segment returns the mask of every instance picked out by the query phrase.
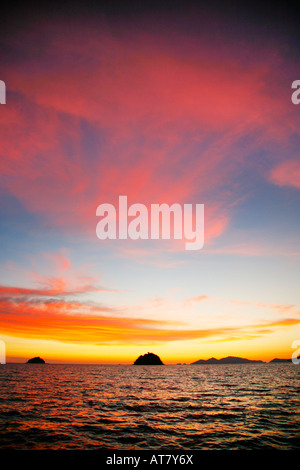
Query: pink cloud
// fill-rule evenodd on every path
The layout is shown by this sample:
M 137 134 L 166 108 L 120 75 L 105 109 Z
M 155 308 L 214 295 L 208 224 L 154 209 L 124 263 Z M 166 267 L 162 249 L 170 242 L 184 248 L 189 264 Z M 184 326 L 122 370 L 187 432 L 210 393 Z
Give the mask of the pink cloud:
M 188 53 L 184 56 L 165 35 L 153 37 L 146 32 L 133 31 L 134 42 L 123 31 L 116 37 L 105 28 L 100 31 L 81 24 L 66 30 L 63 23 L 43 25 L 45 39 L 42 56 L 8 66 L 6 71 L 11 88 L 15 93 L 1 123 L 0 134 L 3 143 L 0 170 L 4 189 L 21 201 L 26 210 L 41 216 L 45 224 L 64 230 L 95 233 L 96 220 L 95 215 L 96 207 L 102 202 L 116 203 L 118 195 L 126 193 L 130 202 L 150 203 L 197 202 L 207 204 L 205 241 L 206 245 L 224 233 L 229 224 L 233 205 L 240 197 L 238 185 L 227 183 L 233 181 L 248 164 L 248 155 L 263 143 L 279 142 L 287 136 L 289 124 L 288 105 L 282 98 L 282 93 L 269 93 L 268 88 L 269 78 L 280 69 L 280 61 L 275 63 L 268 44 L 266 57 L 263 53 L 256 59 L 256 52 L 248 45 L 249 62 L 241 61 L 239 48 L 235 47 L 231 57 L 221 58 L 208 44 L 202 49 L 187 37 L 181 38 Z M 23 37 L 12 38 L 12 42 L 27 56 L 26 44 L 35 44 L 40 32 L 39 26 Z M 258 136 L 245 147 L 240 141 L 252 133 Z M 85 39 L 82 44 L 77 41 L 78 29 Z M 287 126 L 282 126 L 283 116 L 287 117 Z
M 297 160 L 291 160 L 283 162 L 278 165 L 274 168 L 272 170 L 270 174 L 270 181 L 274 184 L 281 186 L 288 186 L 298 188 L 300 188 L 300 163 L 299 159 Z
M 94 264 L 82 264 L 78 267 L 72 263 L 70 257 L 64 248 L 59 253 L 47 252 L 41 253 L 37 256 L 31 256 L 27 258 L 26 266 L 21 266 L 14 262 L 7 263 L 5 267 L 5 272 L 9 272 L 9 278 L 12 276 L 22 284 L 22 287 L 16 288 L 9 286 L 1 286 L 0 291 L 0 295 L 17 296 L 52 296 L 60 297 L 71 296 L 94 292 L 121 292 L 121 290 L 114 288 L 105 286 L 100 272 L 93 273 Z M 37 286 L 32 289 L 31 285 Z

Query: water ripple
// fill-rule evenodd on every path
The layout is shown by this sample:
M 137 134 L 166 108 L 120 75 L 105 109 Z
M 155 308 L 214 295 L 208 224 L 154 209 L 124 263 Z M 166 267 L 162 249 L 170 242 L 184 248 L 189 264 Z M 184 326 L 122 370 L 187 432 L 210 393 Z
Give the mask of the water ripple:
M 32 367 L 26 364 L 9 364 L 0 366 L 0 447 L 10 449 L 150 449 L 287 449 L 291 450 L 300 449 L 300 425 L 299 368 L 291 364 L 255 365 L 228 365 L 140 367 L 129 366 L 49 365 L 42 367 Z

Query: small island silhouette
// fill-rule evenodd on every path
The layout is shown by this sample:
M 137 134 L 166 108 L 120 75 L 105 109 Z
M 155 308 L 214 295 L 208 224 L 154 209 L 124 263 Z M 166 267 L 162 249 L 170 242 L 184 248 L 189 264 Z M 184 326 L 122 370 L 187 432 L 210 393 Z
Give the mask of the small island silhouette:
M 283 359 L 279 358 L 275 358 L 271 360 L 270 363 L 284 363 L 288 362 L 287 363 L 291 362 L 291 359 Z M 298 358 L 299 360 L 299 357 Z
M 29 363 L 44 364 L 45 364 L 45 362 L 42 358 L 38 357 L 35 357 L 30 359 L 26 362 Z
M 152 353 L 148 352 L 147 354 L 141 355 L 135 360 L 134 365 L 164 365 L 159 356 L 156 355 Z
M 191 363 L 191 365 L 204 364 L 236 364 L 257 363 L 264 363 L 264 361 L 260 360 L 251 360 L 243 358 L 232 356 L 228 356 L 228 357 L 217 359 L 213 357 L 207 360 L 201 359 Z

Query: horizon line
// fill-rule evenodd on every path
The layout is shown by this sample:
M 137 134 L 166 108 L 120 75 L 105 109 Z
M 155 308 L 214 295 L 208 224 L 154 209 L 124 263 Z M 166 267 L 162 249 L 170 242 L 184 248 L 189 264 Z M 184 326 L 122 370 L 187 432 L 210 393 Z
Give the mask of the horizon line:
M 215 359 L 218 361 L 228 358 L 237 358 L 247 360 L 251 363 L 258 363 L 267 364 L 271 363 L 275 360 L 283 361 L 287 361 L 293 363 L 292 358 L 283 358 L 275 357 L 269 361 L 265 361 L 260 359 L 248 359 L 243 357 L 235 356 L 226 356 L 219 359 L 212 357 L 205 359 L 198 359 L 193 362 L 189 362 L 165 363 L 163 365 L 175 366 L 178 365 L 198 365 L 194 363 L 200 361 L 208 362 L 211 359 Z M 114 365 L 118 366 L 133 365 L 135 364 L 133 362 L 123 363 L 113 362 L 109 363 L 93 362 L 46 362 L 45 360 L 45 364 L 54 365 L 97 365 L 110 366 Z M 27 359 L 26 362 L 13 361 L 9 361 L 0 364 L 0 365 L 15 364 L 27 364 Z M 228 363 L 221 363 L 221 365 L 228 365 Z M 237 363 L 233 363 L 233 365 L 242 365 Z M 209 365 L 217 365 L 215 364 L 208 364 Z

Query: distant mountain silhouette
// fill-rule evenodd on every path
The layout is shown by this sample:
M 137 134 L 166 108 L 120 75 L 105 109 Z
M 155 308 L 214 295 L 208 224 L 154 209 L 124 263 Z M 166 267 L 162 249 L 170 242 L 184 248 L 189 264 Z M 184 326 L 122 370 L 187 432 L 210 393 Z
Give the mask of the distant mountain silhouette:
M 291 359 L 286 359 L 274 358 L 274 359 L 269 362 L 272 363 L 281 363 L 292 362 Z
M 134 363 L 134 365 L 163 365 L 163 363 L 159 357 L 159 356 L 156 355 L 148 352 L 147 354 L 141 355 L 138 357 Z
M 30 359 L 26 362 L 29 363 L 34 363 L 41 364 L 45 364 L 45 362 L 42 358 L 38 357 L 35 357 Z
M 191 365 L 204 364 L 236 364 L 257 363 L 264 363 L 263 361 L 259 360 L 251 360 L 243 358 L 232 356 L 227 356 L 229 357 L 222 358 L 218 360 L 219 359 L 213 358 L 213 357 L 207 360 L 205 360 L 201 359 L 192 363 L 191 364 Z

